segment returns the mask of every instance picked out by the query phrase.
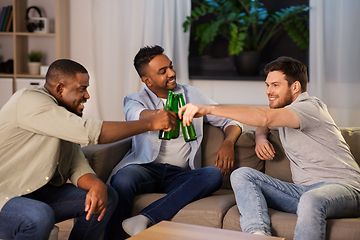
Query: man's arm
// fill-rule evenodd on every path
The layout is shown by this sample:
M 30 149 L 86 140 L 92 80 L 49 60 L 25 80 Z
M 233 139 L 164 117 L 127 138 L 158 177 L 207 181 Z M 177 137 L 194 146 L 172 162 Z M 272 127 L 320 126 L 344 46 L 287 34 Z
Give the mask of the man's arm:
M 112 122 L 104 121 L 101 132 L 98 142 L 102 144 L 103 143 L 109 143 L 113 142 L 135 135 L 145 132 L 150 131 L 155 131 L 163 129 L 166 131 L 168 131 L 174 128 L 176 123 L 176 118 L 175 113 L 168 113 L 170 112 L 162 109 L 160 110 L 153 111 L 153 114 L 147 118 L 142 118 L 138 121 L 116 122 Z
M 265 127 L 258 127 L 255 132 L 255 143 L 256 141 L 255 151 L 258 157 L 262 160 L 271 160 L 273 159 L 275 155 L 275 151 L 273 146 L 268 140 L 269 128 Z
M 224 175 L 229 174 L 234 164 L 234 146 L 237 140 L 241 133 L 241 128 L 235 125 L 231 125 L 225 128 L 225 138 L 218 152 L 216 157 L 215 166 L 219 168 L 222 172 Z M 139 120 L 143 120 L 148 119 L 150 118 L 160 110 L 152 110 L 144 109 L 140 114 Z M 170 111 L 165 111 L 169 113 L 169 117 L 173 116 L 174 112 Z
M 88 191 L 85 202 L 85 212 L 88 212 L 86 216 L 86 220 L 89 220 L 93 214 L 100 214 L 97 221 L 101 221 L 105 213 L 107 205 L 107 187 L 95 174 L 89 173 L 85 174 L 79 178 L 77 183 L 78 187 L 87 191 Z
M 234 162 L 234 146 L 237 140 L 241 133 L 241 129 L 239 126 L 235 125 L 229 125 L 225 130 L 225 138 L 218 152 L 216 157 L 215 166 L 219 168 L 224 175 L 228 175 L 233 168 Z
M 244 124 L 257 127 L 281 127 L 300 128 L 300 122 L 298 118 L 294 112 L 287 108 L 271 109 L 263 107 L 238 106 L 216 105 L 195 105 L 190 103 L 179 109 L 179 117 L 183 119 L 183 124 L 188 125 L 192 121 L 193 117 L 200 117 L 209 114 L 220 116 L 236 120 Z M 182 117 L 181 114 L 184 110 L 185 112 Z
M 170 119 L 172 119 L 174 118 L 176 122 L 177 115 L 176 117 L 176 114 L 174 112 L 161 109 L 162 110 L 155 110 L 145 109 L 141 111 L 139 118 L 139 120 L 147 120 L 151 118 L 157 114 L 160 112 L 158 111 L 163 111 L 167 114 Z

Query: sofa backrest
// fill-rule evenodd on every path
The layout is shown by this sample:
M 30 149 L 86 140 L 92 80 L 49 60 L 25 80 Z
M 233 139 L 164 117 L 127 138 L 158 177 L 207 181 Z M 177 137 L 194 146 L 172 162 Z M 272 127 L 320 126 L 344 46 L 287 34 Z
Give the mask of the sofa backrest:
M 131 149 L 132 141 L 131 137 L 113 143 L 105 144 L 101 144 L 82 147 L 82 150 L 90 165 L 99 178 L 103 181 L 106 182 L 112 171 L 115 166 L 120 162 L 127 152 Z
M 358 128 L 352 127 L 354 128 L 340 128 L 342 134 L 345 140 L 349 146 L 350 148 L 350 150 L 354 157 L 358 165 L 360 165 L 360 128 L 356 127 Z
M 255 152 L 255 132 L 251 130 L 241 134 L 235 145 L 235 157 L 233 170 L 244 166 L 253 168 L 263 172 L 273 177 L 286 181 L 292 182 L 289 162 L 285 155 L 279 139 L 277 132 L 272 132 L 269 136 L 269 140 L 273 145 L 277 154 L 272 161 L 263 161 L 258 158 Z M 221 145 L 225 135 L 221 129 L 208 124 L 204 124 L 204 134 L 201 147 L 202 149 L 202 167 L 207 166 L 214 166 L 217 153 Z M 224 176 L 222 189 L 223 188 L 231 189 L 229 175 Z
M 241 134 L 238 140 L 235 145 L 235 154 L 234 165 L 233 169 L 245 166 L 251 167 L 260 171 L 264 171 L 264 162 L 259 159 L 256 155 L 254 150 L 255 146 L 254 135 L 249 131 Z M 201 147 L 202 153 L 202 167 L 209 166 L 214 166 L 217 154 L 218 151 L 224 139 L 224 134 L 222 130 L 209 124 L 204 124 L 204 133 Z M 231 189 L 229 175 L 225 176 L 224 175 L 222 188 Z
M 235 154 L 234 169 L 245 166 L 254 168 L 267 174 L 275 178 L 288 182 L 292 182 L 289 160 L 287 158 L 282 147 L 277 131 L 272 130 L 269 135 L 269 140 L 274 146 L 276 154 L 274 159 L 270 161 L 263 161 L 258 158 L 255 153 L 255 131 L 246 131 L 241 135 L 235 145 Z M 131 147 L 131 137 L 111 144 L 103 144 L 83 147 L 82 149 L 90 164 L 99 177 L 105 182 L 113 169 L 116 165 L 121 160 Z M 207 166 L 214 166 L 217 153 L 224 139 L 224 134 L 221 129 L 208 124 L 204 124 L 204 134 L 201 147 L 202 153 L 202 167 Z M 360 128 L 341 128 L 342 134 L 357 162 L 360 166 Z M 231 188 L 230 184 L 229 175 L 224 177 L 223 188 Z

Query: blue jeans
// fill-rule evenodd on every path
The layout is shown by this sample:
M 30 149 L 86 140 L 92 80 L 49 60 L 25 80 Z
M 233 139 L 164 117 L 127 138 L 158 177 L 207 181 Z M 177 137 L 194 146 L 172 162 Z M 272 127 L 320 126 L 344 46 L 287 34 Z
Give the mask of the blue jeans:
M 24 196 L 12 198 L 5 204 L 0 213 L 0 238 L 8 239 L 9 238 L 18 240 L 22 239 L 31 240 L 44 240 L 48 239 L 54 224 L 72 218 L 78 218 L 71 232 L 69 239 L 79 240 L 80 239 L 91 239 L 98 240 L 100 236 L 111 216 L 117 204 L 118 197 L 116 192 L 108 185 L 108 205 L 104 217 L 101 221 L 97 221 L 98 214 L 92 216 L 88 222 L 85 218 L 87 213 L 84 210 L 87 191 L 80 189 L 68 183 L 58 187 L 48 184 L 39 189 L 34 192 Z
M 163 220 L 168 220 L 172 217 L 182 208 L 189 203 L 207 196 L 217 190 L 221 187 L 223 175 L 220 170 L 214 167 L 206 167 L 195 170 L 187 170 L 173 165 L 157 163 L 152 163 L 144 164 L 135 164 L 129 165 L 119 170 L 111 179 L 110 185 L 119 193 L 119 200 L 118 205 L 105 231 L 105 239 L 116 239 L 118 240 L 126 238 L 126 234 L 122 228 L 122 221 L 130 217 L 133 206 L 134 196 L 145 193 L 166 193 L 167 195 L 154 202 L 145 208 L 139 213 L 149 218 L 154 225 Z
M 360 193 L 352 187 L 335 183 L 319 183 L 308 186 L 285 182 L 271 177 L 259 171 L 247 167 L 243 167 L 234 171 L 231 175 L 231 184 L 235 194 L 237 204 L 240 214 L 240 223 L 241 227 L 244 232 L 262 231 L 271 236 L 270 222 L 270 218 L 267 211 L 268 207 L 278 210 L 298 215 L 294 236 L 294 240 L 324 240 L 326 231 L 326 218 L 360 217 Z

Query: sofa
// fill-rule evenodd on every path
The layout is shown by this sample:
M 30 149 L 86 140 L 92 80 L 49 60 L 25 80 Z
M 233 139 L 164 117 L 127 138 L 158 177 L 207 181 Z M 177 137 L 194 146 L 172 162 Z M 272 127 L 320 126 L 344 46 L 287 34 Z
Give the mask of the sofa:
M 240 215 L 237 208 L 234 195 L 230 185 L 229 176 L 224 176 L 222 188 L 210 196 L 196 201 L 189 204 L 179 211 L 170 221 L 232 230 L 241 231 L 239 220 Z M 289 161 L 286 156 L 282 147 L 277 131 L 271 130 L 269 136 L 269 140 L 273 145 L 277 154 L 274 159 L 270 161 L 262 161 L 256 155 L 254 150 L 255 146 L 255 138 L 254 131 L 250 130 L 243 133 L 239 138 L 235 145 L 235 160 L 234 169 L 245 166 L 260 170 L 268 175 L 285 181 L 292 182 Z M 103 144 L 83 147 L 82 149 L 91 166 L 102 180 L 106 181 L 113 168 L 123 157 L 131 147 L 131 137 L 111 144 Z M 348 218 L 344 219 L 329 219 L 327 222 L 327 240 L 351 240 L 360 239 L 360 218 Z M 214 166 L 216 154 L 224 138 L 223 132 L 218 128 L 204 123 L 204 135 L 201 147 L 202 161 L 202 166 Z M 271 224 L 272 234 L 289 240 L 293 239 L 294 230 L 297 217 L 295 214 L 290 214 L 272 209 L 268 209 L 271 217 Z M 358 164 L 360 163 L 360 128 L 342 128 L 341 131 L 353 154 Z M 131 214 L 135 215 L 152 202 L 165 195 L 155 193 L 136 196 L 133 209 Z

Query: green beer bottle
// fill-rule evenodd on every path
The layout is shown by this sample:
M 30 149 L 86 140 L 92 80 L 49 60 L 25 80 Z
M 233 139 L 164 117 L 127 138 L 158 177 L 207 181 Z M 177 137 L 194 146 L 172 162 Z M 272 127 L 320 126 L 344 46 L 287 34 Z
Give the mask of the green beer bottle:
M 184 138 L 185 142 L 190 142 L 188 141 L 196 140 L 197 138 L 195 129 L 192 123 L 192 121 L 189 126 L 183 126 L 182 122 L 181 120 L 181 125 Z M 180 93 L 179 95 L 178 93 L 179 99 L 179 106 L 181 107 L 185 105 L 185 103 L 184 98 L 182 93 Z
M 173 91 L 169 90 L 171 91 L 168 91 L 166 106 L 165 105 L 165 110 L 171 111 L 172 107 L 173 98 L 174 94 L 173 96 Z M 172 136 L 172 130 L 168 131 L 168 132 L 161 130 L 159 132 L 159 139 L 161 139 L 170 140 Z
M 172 111 L 176 113 L 176 117 L 178 114 L 179 104 L 179 98 L 178 94 L 173 94 L 173 98 L 171 110 Z M 180 119 L 177 116 L 176 122 L 176 128 L 173 130 L 171 130 L 171 138 L 174 139 L 179 137 L 180 127 Z

